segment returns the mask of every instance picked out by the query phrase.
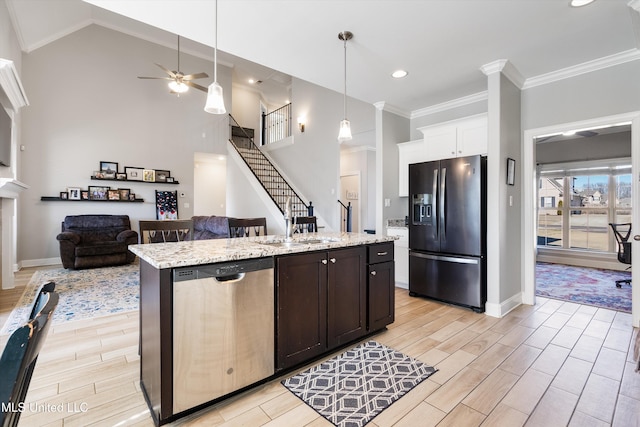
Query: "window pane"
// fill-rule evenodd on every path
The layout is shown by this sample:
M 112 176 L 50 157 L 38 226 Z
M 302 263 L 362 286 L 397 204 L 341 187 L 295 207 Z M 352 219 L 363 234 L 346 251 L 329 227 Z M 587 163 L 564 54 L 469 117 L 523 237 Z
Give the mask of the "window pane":
M 572 210 L 570 218 L 570 248 L 576 248 L 603 251 L 608 251 L 608 224 L 609 222 L 607 209 L 601 209 L 585 208 L 578 210 Z
M 562 247 L 562 210 L 563 178 L 553 177 L 545 177 L 540 179 L 539 188 L 538 231 L 537 244 L 541 245 L 557 247 Z

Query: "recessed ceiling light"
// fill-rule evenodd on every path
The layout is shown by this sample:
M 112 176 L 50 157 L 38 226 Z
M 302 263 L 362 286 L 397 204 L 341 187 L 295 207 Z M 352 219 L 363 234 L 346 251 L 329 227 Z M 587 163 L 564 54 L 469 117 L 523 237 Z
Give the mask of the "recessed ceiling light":
M 580 7 L 585 6 L 593 2 L 595 0 L 571 0 L 570 2 L 570 6 L 575 7 Z
M 254 84 L 255 82 L 255 80 L 251 78 L 247 81 L 251 84 Z
M 408 72 L 404 70 L 397 70 L 392 73 L 392 77 L 397 78 L 402 78 L 408 75 Z

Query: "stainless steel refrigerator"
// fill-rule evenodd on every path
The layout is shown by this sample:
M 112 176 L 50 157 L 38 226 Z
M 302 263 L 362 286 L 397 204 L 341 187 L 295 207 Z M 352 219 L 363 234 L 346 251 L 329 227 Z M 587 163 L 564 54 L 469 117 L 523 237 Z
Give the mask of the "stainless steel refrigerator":
M 409 165 L 409 290 L 411 296 L 423 296 L 471 308 L 478 312 L 484 312 L 486 300 L 486 156 L 471 156 Z

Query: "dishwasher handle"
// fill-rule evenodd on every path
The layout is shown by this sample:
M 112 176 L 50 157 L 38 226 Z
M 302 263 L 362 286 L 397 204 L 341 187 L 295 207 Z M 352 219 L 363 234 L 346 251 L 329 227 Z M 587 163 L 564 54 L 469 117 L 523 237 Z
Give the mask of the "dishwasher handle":
M 223 276 L 212 277 L 217 281 L 215 282 L 224 283 L 232 283 L 240 281 L 245 277 L 245 273 L 234 273 L 236 274 L 232 274 Z

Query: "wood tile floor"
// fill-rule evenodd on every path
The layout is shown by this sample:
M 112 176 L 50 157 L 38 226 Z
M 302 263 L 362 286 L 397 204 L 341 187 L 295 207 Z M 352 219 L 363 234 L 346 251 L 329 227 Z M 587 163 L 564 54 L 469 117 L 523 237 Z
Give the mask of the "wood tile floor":
M 640 426 L 640 374 L 633 371 L 631 343 L 637 331 L 632 328 L 630 314 L 540 298 L 536 306 L 522 306 L 500 319 L 419 298 L 410 298 L 406 290 L 396 289 L 396 322 L 373 339 L 437 367 L 439 371 L 400 399 L 371 422 L 370 427 L 397 426 L 581 426 Z M 79 322 L 52 325 L 38 362 L 26 401 L 27 407 L 20 420 L 20 426 L 149 426 L 153 424 L 139 387 L 138 328 L 137 311 Z M 327 426 L 331 425 L 275 380 L 173 424 L 183 426 Z M 17 274 L 17 289 L 0 292 L 0 323 L 4 321 L 35 269 L 25 269 Z M 0 348 L 4 348 L 8 336 L 0 336 Z

